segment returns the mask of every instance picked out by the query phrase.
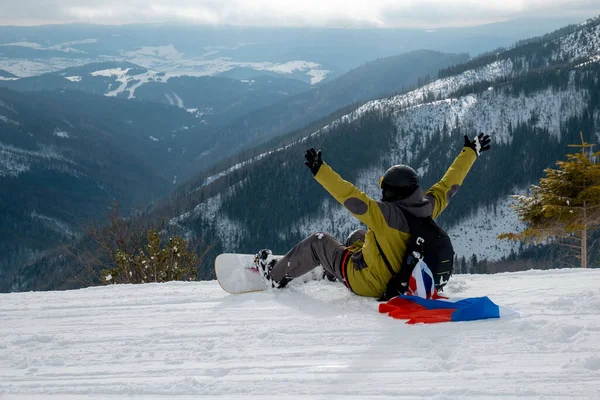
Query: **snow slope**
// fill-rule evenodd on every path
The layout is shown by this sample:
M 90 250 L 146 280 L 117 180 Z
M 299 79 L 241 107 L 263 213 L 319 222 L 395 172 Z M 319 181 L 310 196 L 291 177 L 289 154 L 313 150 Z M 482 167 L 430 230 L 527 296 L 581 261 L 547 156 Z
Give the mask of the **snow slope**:
M 62 292 L 0 294 L 0 399 L 206 399 L 315 399 L 600 399 L 600 270 L 553 270 L 482 276 L 456 276 L 450 281 L 448 293 L 458 297 L 489 295 L 496 303 L 519 311 L 521 317 L 463 323 L 411 326 L 377 313 L 377 301 L 352 295 L 340 283 L 316 282 L 293 284 L 289 289 L 235 296 L 223 292 L 215 282 L 178 283 L 104 287 Z

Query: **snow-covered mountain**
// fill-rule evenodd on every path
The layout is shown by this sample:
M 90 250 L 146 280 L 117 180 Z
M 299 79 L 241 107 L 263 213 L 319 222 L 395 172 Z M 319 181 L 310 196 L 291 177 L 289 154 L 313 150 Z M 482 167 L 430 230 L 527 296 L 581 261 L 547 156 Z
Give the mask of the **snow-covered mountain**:
M 200 76 L 230 74 L 239 79 L 251 79 L 266 73 L 285 78 L 298 79 L 311 84 L 316 84 L 376 59 L 414 50 L 427 49 L 446 52 L 477 54 L 503 46 L 508 46 L 520 39 L 531 37 L 567 24 L 580 21 L 570 15 L 560 18 L 537 18 L 526 20 L 516 20 L 474 27 L 430 30 L 416 29 L 350 29 L 298 28 L 266 28 L 223 26 L 199 26 L 180 24 L 146 24 L 105 26 L 84 24 L 32 26 L 0 26 L 0 67 L 20 77 L 29 77 L 95 62 L 130 62 L 152 70 L 161 71 L 171 75 Z
M 446 289 L 451 298 L 489 296 L 494 302 L 518 314 L 511 317 L 481 321 L 427 325 L 409 325 L 379 313 L 377 300 L 352 295 L 342 284 L 323 281 L 301 284 L 294 282 L 285 290 L 237 295 L 226 294 L 215 282 L 124 285 L 68 291 L 0 294 L 0 397 L 7 400 L 144 398 L 148 399 L 197 398 L 246 399 L 428 399 L 579 399 L 594 400 L 600 398 L 600 296 L 597 285 L 600 270 L 552 270 L 492 275 L 454 275 Z
M 371 101 L 302 138 L 289 144 L 272 147 L 263 146 L 257 156 L 257 149 L 236 158 L 236 163 L 199 177 L 186 188 L 189 197 L 200 200 L 194 210 L 189 209 L 172 219 L 172 225 L 192 235 L 206 226 L 214 227 L 225 251 L 252 252 L 263 247 L 271 247 L 280 252 L 286 251 L 295 241 L 316 230 L 330 231 L 341 239 L 359 225 L 312 180 L 302 164 L 304 149 L 309 146 L 322 147 L 325 160 L 346 178 L 375 198 L 379 197 L 378 179 L 388 166 L 398 163 L 409 163 L 421 172 L 424 187 L 438 181 L 462 146 L 464 134 L 473 135 L 482 131 L 493 134 L 493 150 L 480 158 L 461 190 L 441 220 L 454 239 L 458 256 L 467 258 L 474 254 L 480 259 L 499 260 L 516 249 L 514 244 L 499 242 L 495 239 L 497 234 L 518 228 L 518 223 L 508 208 L 509 196 L 524 190 L 542 176 L 542 171 L 568 152 L 567 144 L 576 141 L 581 130 L 590 141 L 600 138 L 600 103 L 598 99 L 600 64 L 600 17 L 575 27 L 570 27 L 539 38 L 526 41 L 508 50 L 483 56 L 440 72 L 440 78 L 415 90 L 389 98 Z
M 237 60 L 232 59 L 231 52 L 248 46 L 242 43 L 233 46 L 202 46 L 202 39 L 209 42 L 213 40 L 212 33 L 199 28 L 194 34 L 203 34 L 194 49 L 190 49 L 185 36 L 193 32 L 180 32 L 176 29 L 156 27 L 152 33 L 146 31 L 149 26 L 101 27 L 90 27 L 88 34 L 98 37 L 63 42 L 65 33 L 76 37 L 80 36 L 79 27 L 66 25 L 52 30 L 52 27 L 0 27 L 0 66 L 19 77 L 31 77 L 91 63 L 108 62 L 133 63 L 148 69 L 164 71 L 169 76 L 215 76 L 221 74 L 242 74 L 248 79 L 261 75 L 269 75 L 284 78 L 293 78 L 313 85 L 320 82 L 333 72 L 317 62 L 295 59 L 289 55 L 282 61 L 269 61 L 256 54 L 256 59 L 252 61 L 245 60 L 243 56 Z M 175 33 L 171 43 L 165 42 L 165 37 L 155 40 L 149 39 L 162 29 Z M 136 35 L 128 41 L 118 40 L 125 32 Z M 18 32 L 22 32 L 24 38 L 16 39 Z M 43 30 L 49 30 L 44 38 Z M 185 54 L 180 49 L 189 50 Z M 157 41 L 166 43 L 156 45 Z M 62 31 L 62 35 L 56 33 Z
M 277 76 L 258 76 L 250 80 L 207 76 L 201 77 L 181 76 L 144 68 L 128 62 L 104 62 L 87 64 L 37 76 L 17 79 L 11 78 L 0 81 L 0 85 L 20 91 L 63 90 L 78 90 L 101 95 L 161 103 L 185 109 L 196 116 L 202 123 L 212 125 L 225 123 L 294 95 L 310 89 L 310 84 L 294 79 L 288 79 Z

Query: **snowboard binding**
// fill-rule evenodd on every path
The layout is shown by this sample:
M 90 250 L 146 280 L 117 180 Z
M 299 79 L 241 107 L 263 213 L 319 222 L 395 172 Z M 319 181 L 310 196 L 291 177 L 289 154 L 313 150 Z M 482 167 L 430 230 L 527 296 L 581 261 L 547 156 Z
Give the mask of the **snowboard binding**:
M 261 274 L 264 280 L 267 287 L 274 288 L 284 288 L 291 279 L 285 277 L 279 281 L 272 279 L 271 274 L 274 267 L 278 260 L 272 257 L 272 251 L 268 249 L 261 249 L 256 255 L 254 261 L 256 267 Z

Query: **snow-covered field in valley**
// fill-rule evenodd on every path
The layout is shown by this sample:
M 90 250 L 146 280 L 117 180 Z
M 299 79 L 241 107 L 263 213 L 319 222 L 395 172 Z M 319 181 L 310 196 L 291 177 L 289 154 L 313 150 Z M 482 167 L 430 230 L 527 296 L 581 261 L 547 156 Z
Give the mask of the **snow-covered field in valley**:
M 496 303 L 519 312 L 521 316 L 473 322 L 424 325 L 407 325 L 377 312 L 377 301 L 352 295 L 339 283 L 322 282 L 296 283 L 286 290 L 236 295 L 225 294 L 215 282 L 202 282 L 112 286 L 62 292 L 0 294 L 0 399 L 196 399 L 207 398 L 234 399 L 518 399 L 600 399 L 600 270 L 553 270 L 483 276 L 467 275 L 453 277 L 446 293 L 455 298 L 488 295 Z

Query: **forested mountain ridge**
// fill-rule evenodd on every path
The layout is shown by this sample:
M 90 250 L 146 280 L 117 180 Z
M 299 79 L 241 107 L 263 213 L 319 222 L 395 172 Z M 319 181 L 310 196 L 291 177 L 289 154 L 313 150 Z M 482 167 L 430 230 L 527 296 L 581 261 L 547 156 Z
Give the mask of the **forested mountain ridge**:
M 15 269 L 37 257 L 44 251 L 68 242 L 82 234 L 89 223 L 105 216 L 113 202 L 118 201 L 123 212 L 155 202 L 172 188 L 183 165 L 182 159 L 185 149 L 191 147 L 196 138 L 188 136 L 183 126 L 194 123 L 196 119 L 184 110 L 159 104 L 135 102 L 92 95 L 77 91 L 45 92 L 24 94 L 0 87 L 0 185 L 3 189 L 0 193 L 0 278 L 10 276 Z
M 189 235 L 214 230 L 223 251 L 252 252 L 267 246 L 280 253 L 312 231 L 325 230 L 341 238 L 359 225 L 313 180 L 303 164 L 303 154 L 306 147 L 322 148 L 325 160 L 341 175 L 375 198 L 379 197 L 378 178 L 391 164 L 408 163 L 421 172 L 423 185 L 427 187 L 439 179 L 463 145 L 462 134 L 473 135 L 481 131 L 492 133 L 494 149 L 479 159 L 456 197 L 440 221 L 453 235 L 458 256 L 501 259 L 519 248 L 495 240 L 497 234 L 515 227 L 516 221 L 508 209 L 509 196 L 526 188 L 540 178 L 544 168 L 551 166 L 567 152 L 567 144 L 577 141 L 580 130 L 595 141 L 600 131 L 600 19 L 593 19 L 562 35 L 536 39 L 499 53 L 491 60 L 487 55 L 455 67 L 456 74 L 443 70 L 439 79 L 410 92 L 389 98 L 372 101 L 292 144 L 274 147 L 269 151 L 215 172 L 213 176 L 196 180 L 197 186 L 187 188 L 170 207 L 181 214 L 171 220 L 171 226 Z

